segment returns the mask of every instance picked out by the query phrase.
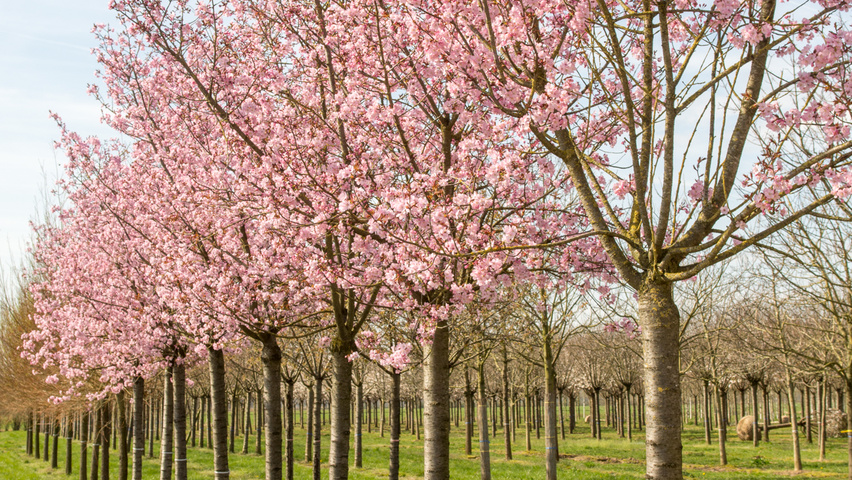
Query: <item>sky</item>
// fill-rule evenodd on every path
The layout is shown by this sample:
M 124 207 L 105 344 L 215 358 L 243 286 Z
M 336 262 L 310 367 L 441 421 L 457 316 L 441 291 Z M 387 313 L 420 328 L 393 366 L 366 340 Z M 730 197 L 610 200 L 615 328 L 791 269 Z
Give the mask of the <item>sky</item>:
M 30 235 L 30 221 L 44 211 L 44 200 L 58 177 L 64 157 L 61 151 L 54 150 L 54 142 L 59 139 L 59 128 L 48 115 L 52 111 L 60 115 L 69 127 L 84 136 L 94 134 L 110 136 L 107 128 L 100 123 L 100 105 L 86 93 L 88 85 L 96 82 L 97 63 L 90 50 L 97 44 L 91 31 L 94 23 L 116 23 L 108 8 L 109 0 L 0 0 L 0 75 L 0 265 L 7 270 L 20 262 Z

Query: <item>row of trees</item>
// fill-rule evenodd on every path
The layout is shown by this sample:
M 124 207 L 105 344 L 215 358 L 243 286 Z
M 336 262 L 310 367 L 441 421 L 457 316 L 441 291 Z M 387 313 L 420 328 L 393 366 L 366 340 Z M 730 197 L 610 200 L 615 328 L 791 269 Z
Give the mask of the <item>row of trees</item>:
M 175 435 L 183 439 L 186 367 L 206 358 L 209 367 L 216 476 L 228 479 L 226 348 L 256 346 L 263 380 L 267 480 L 282 478 L 282 397 L 296 371 L 287 369 L 279 340 L 300 339 L 301 367 L 316 379 L 331 376 L 330 479 L 348 478 L 354 357 L 361 355 L 397 376 L 418 359 L 422 374 L 425 479 L 449 479 L 450 373 L 452 367 L 489 353 L 476 333 L 522 325 L 540 344 L 545 406 L 557 404 L 556 361 L 583 314 L 616 303 L 623 284 L 635 320 L 607 320 L 628 336 L 641 326 L 648 479 L 681 478 L 681 312 L 673 288 L 814 213 L 832 222 L 824 207 L 849 195 L 850 134 L 846 72 L 850 34 L 842 22 L 845 0 L 811 2 L 609 2 L 361 2 L 218 0 L 164 2 L 121 0 L 112 2 L 118 26 L 98 26 L 101 85 L 90 89 L 103 103 L 105 120 L 125 140 L 83 138 L 64 128 L 61 143 L 69 159 L 54 220 L 38 227 L 30 280 L 36 328 L 25 335 L 24 352 L 59 389 L 55 399 L 66 402 L 87 390 L 95 397 L 134 386 L 134 402 L 142 402 L 145 381 L 165 370 L 164 392 L 174 387 Z M 548 478 L 556 478 L 555 410 L 544 411 Z M 315 398 L 323 398 L 323 381 L 315 381 Z M 177 478 L 185 477 L 185 462 L 175 463 Z M 186 458 L 178 442 L 175 457 Z

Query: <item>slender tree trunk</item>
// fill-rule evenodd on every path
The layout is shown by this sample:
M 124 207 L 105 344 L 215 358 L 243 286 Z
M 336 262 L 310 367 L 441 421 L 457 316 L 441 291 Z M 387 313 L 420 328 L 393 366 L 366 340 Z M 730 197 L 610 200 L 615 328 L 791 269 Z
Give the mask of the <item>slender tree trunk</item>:
M 848 479 L 852 480 L 852 364 L 847 366 L 845 378 L 845 383 L 846 393 L 845 398 L 846 402 L 847 432 L 847 465 Z M 788 378 L 788 384 L 792 385 L 792 380 Z M 794 417 L 790 417 L 795 423 Z
M 346 356 L 353 350 L 346 343 L 343 347 L 333 349 L 332 358 L 334 373 L 332 380 L 330 440 L 329 461 L 329 480 L 347 480 L 349 471 L 349 459 L 351 428 L 351 414 L 350 407 L 352 400 L 352 364 Z
M 103 402 L 101 410 L 102 425 L 100 438 L 101 450 L 100 456 L 101 474 L 101 480 L 109 480 L 110 475 L 109 462 L 110 458 L 109 453 L 111 429 L 112 427 L 111 422 L 110 407 L 108 402 Z
M 66 475 L 72 475 L 72 462 L 73 454 L 72 450 L 73 442 L 73 424 L 74 422 L 73 417 L 69 416 L 66 419 L 66 439 L 65 472 Z
M 798 472 L 802 471 L 802 464 L 800 442 L 798 427 L 798 415 L 795 406 L 795 388 L 792 373 L 789 366 L 785 366 L 786 382 L 789 412 L 790 416 L 793 453 L 794 472 Z M 850 459 L 852 459 L 852 450 L 850 450 Z M 850 449 L 852 449 L 852 442 L 850 442 Z M 850 472 L 850 479 L 852 479 L 852 472 Z M 779 404 L 779 410 L 781 410 L 781 405 Z M 779 401 L 780 403 L 780 393 L 779 395 Z
M 399 444 L 401 433 L 400 394 L 400 374 L 395 372 L 390 374 L 392 381 L 390 405 L 390 438 L 389 469 L 389 480 L 399 480 Z
M 263 429 L 264 415 L 263 404 L 261 400 L 264 396 L 263 389 L 257 389 L 255 397 L 256 398 L 255 409 L 255 454 L 260 455 L 262 454 L 262 441 L 263 435 L 262 431 Z M 279 379 L 279 385 L 280 383 L 280 374 L 275 376 Z M 280 396 L 280 384 L 279 386 L 279 398 Z
M 355 434 L 355 468 L 362 468 L 362 425 L 364 410 L 363 385 L 363 380 L 356 384 L 356 405 Z
M 573 434 L 576 427 L 576 394 L 571 393 L 569 392 L 568 400 L 569 406 L 569 434 Z
M 544 377 L 545 383 L 544 401 L 545 445 L 546 453 L 545 457 L 546 475 L 547 480 L 555 480 L 557 476 L 558 446 L 556 408 L 556 374 L 554 364 L 554 359 L 549 331 L 545 329 L 545 338 L 543 342 Z
M 41 458 L 40 451 L 40 441 L 41 415 L 36 413 L 34 420 L 34 434 L 33 438 L 34 450 L 34 456 L 37 460 Z
M 238 402 L 237 391 L 235 387 L 231 395 L 231 417 L 229 445 L 229 453 L 235 453 L 235 439 L 238 422 Z
M 89 420 L 89 410 L 84 410 L 82 414 L 81 424 L 79 429 L 80 433 L 80 441 L 81 443 L 80 450 L 81 460 L 80 458 L 79 480 L 88 480 L 87 470 L 88 462 L 87 456 L 88 444 Z
M 228 435 L 228 408 L 225 375 L 225 365 L 224 352 L 220 349 L 216 349 L 208 345 L 208 357 L 210 381 L 210 397 L 208 401 L 208 421 L 212 422 L 212 427 L 208 431 L 208 443 L 213 448 L 215 480 L 229 480 Z M 234 418 L 231 418 L 232 423 L 230 435 L 230 451 L 234 452 Z M 236 406 L 236 389 L 231 399 Z M 236 409 L 232 407 L 232 415 L 236 415 Z
M 804 412 L 805 422 L 806 440 L 808 444 L 813 444 L 813 438 L 811 429 L 812 427 L 812 415 L 811 396 L 811 392 L 810 387 L 806 385 L 803 393 L 805 410 Z
M 160 453 L 161 462 L 160 475 L 160 480 L 171 480 L 172 475 L 173 445 L 173 434 L 174 396 L 172 378 L 173 368 L 169 367 L 166 371 L 164 383 L 162 425 L 162 429 Z
M 449 409 L 450 392 L 449 387 L 449 329 L 446 320 L 441 320 L 437 323 L 432 343 L 427 349 L 423 367 L 424 387 L 424 424 L 425 437 L 424 448 L 424 480 L 446 480 L 450 478 L 449 459 L 449 430 L 450 426 Z
M 157 428 L 156 424 L 155 419 L 157 408 L 157 403 L 156 398 L 152 397 L 149 401 L 150 406 L 149 411 L 149 434 L 148 438 L 149 452 L 149 458 L 154 458 L 154 440 L 156 435 L 155 430 Z
M 54 417 L 52 421 L 50 426 L 53 431 L 53 444 L 51 454 L 51 468 L 55 469 L 58 468 L 58 444 L 60 429 L 59 421 Z
M 26 449 L 26 454 L 31 457 L 33 453 L 33 433 L 34 425 L 33 414 L 31 410 L 27 415 L 27 426 Z
M 826 400 L 827 393 L 826 380 L 823 376 L 818 386 L 818 400 L 819 404 L 818 408 L 819 414 L 818 444 L 819 454 L 819 461 L 825 461 L 826 453 L 826 408 L 827 398 Z
M 504 432 L 505 458 L 508 460 L 512 460 L 511 415 L 509 385 L 509 374 L 508 370 L 509 366 L 509 361 L 506 347 L 504 346 L 502 351 L 503 357 L 502 382 L 503 408 L 503 422 Z
M 322 390 L 323 379 L 320 377 L 316 377 L 314 386 L 315 390 L 314 399 L 315 401 L 313 417 L 314 424 L 313 435 L 313 480 L 320 480 L 321 476 L 321 442 L 322 420 L 323 399 Z
M 263 394 L 265 425 L 265 441 L 266 445 L 265 458 L 265 470 L 266 480 L 281 480 L 283 472 L 282 455 L 282 427 L 281 396 L 281 368 L 282 352 L 275 335 L 267 333 L 261 337 L 262 343 L 261 359 L 263 366 L 264 385 Z M 258 429 L 260 429 L 261 419 L 257 417 Z
M 480 476 L 481 480 L 491 480 L 490 452 L 490 446 L 488 424 L 488 400 L 486 395 L 485 374 L 485 357 L 481 356 L 479 361 L 477 370 L 478 384 L 478 414 L 480 469 Z
M 133 437 L 134 435 L 133 449 L 132 480 L 142 480 L 142 463 L 145 450 L 145 429 L 143 429 L 145 408 L 144 403 L 144 378 L 140 376 L 134 378 L 133 389 L 133 400 L 134 404 L 133 411 Z
M 294 476 L 294 394 L 294 388 L 295 378 L 285 380 L 285 410 L 284 414 L 286 427 L 285 428 L 285 466 L 286 464 L 285 476 L 286 480 L 293 480 Z
M 91 473 L 90 471 L 91 480 L 97 480 L 99 476 L 100 455 L 100 448 L 102 425 L 102 411 L 99 405 L 95 407 L 93 411 L 94 417 L 93 428 L 91 433 L 91 437 L 94 442 L 92 452 Z
M 241 453 L 243 454 L 247 454 L 250 441 L 251 423 L 251 404 L 252 394 L 251 390 L 247 390 L 246 395 L 246 401 L 244 409 L 244 417 L 242 420 L 244 438 Z
M 306 386 L 308 389 L 308 401 L 307 406 L 308 412 L 305 451 L 305 462 L 311 462 L 313 457 L 312 453 L 313 443 L 313 423 L 314 401 L 314 386 L 312 385 Z
M 127 480 L 127 476 L 129 464 L 128 447 L 128 428 L 125 393 L 122 389 L 117 395 L 116 406 L 118 426 L 117 447 L 119 454 L 119 480 Z
M 719 426 L 718 424 L 719 436 L 718 440 L 719 444 L 720 460 L 720 465 L 727 465 L 726 441 L 727 437 L 727 423 L 726 415 L 722 413 L 723 398 L 717 385 L 715 389 L 716 395 L 716 402 L 720 411 L 719 414 Z
M 763 417 L 764 435 L 764 440 L 766 443 L 770 443 L 769 429 L 770 423 L 770 418 L 769 397 L 766 386 L 762 386 L 762 397 L 764 413 L 762 419 Z
M 473 395 L 470 380 L 469 370 L 465 366 L 465 428 L 465 454 L 471 457 L 472 453 L 473 415 L 473 408 L 472 403 Z
M 705 438 L 705 442 L 708 446 L 712 443 L 710 431 L 712 427 L 710 411 L 710 396 L 709 381 L 705 379 L 703 382 L 703 411 L 704 413 L 703 418 Z
M 649 421 L 646 431 L 646 479 L 651 480 L 682 479 L 681 403 L 679 348 L 680 318 L 678 310 L 673 300 L 671 283 L 647 281 L 638 291 L 639 317 L 641 321 L 643 342 L 643 357 L 645 364 L 644 387 L 645 399 L 649 413 Z
M 174 399 L 174 433 L 175 435 L 174 444 L 175 480 L 187 480 L 187 442 L 186 387 L 185 364 L 181 361 L 173 367 Z
M 760 441 L 760 437 L 759 418 L 759 414 L 757 390 L 758 387 L 756 382 L 751 382 L 752 400 L 752 413 L 754 420 L 752 425 L 753 435 L 753 446 L 758 448 Z

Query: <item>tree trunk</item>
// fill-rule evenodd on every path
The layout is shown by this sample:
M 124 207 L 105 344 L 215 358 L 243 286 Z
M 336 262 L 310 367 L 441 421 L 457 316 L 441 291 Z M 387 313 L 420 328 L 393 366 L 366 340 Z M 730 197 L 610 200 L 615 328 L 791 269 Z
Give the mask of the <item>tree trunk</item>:
M 72 450 L 73 442 L 73 417 L 69 416 L 66 419 L 66 435 L 65 470 L 65 475 L 72 475 L 72 462 L 73 454 Z
M 355 468 L 362 468 L 363 459 L 362 458 L 362 424 L 364 413 L 363 382 L 363 380 L 356 385 L 356 394 L 355 443 Z
M 390 438 L 389 469 L 389 480 L 398 480 L 399 476 L 399 444 L 401 432 L 400 397 L 400 373 L 391 373 L 392 385 L 392 392 L 390 403 Z
M 262 454 L 262 445 L 264 414 L 263 405 L 261 400 L 264 396 L 263 389 L 258 389 L 255 396 L 256 400 L 255 407 L 255 454 L 260 455 Z M 275 377 L 279 378 L 279 398 L 280 396 L 280 374 Z
M 470 380 L 469 370 L 465 366 L 465 448 L 465 455 L 472 456 L 472 444 L 473 422 L 472 414 L 473 410 L 472 401 L 473 395 Z
M 340 347 L 333 348 L 332 356 L 333 368 L 330 422 L 329 480 L 344 480 L 348 479 L 351 427 L 351 416 L 350 405 L 352 401 L 352 364 L 347 357 L 352 350 L 347 343 Z
M 712 427 L 710 409 L 710 400 L 709 381 L 705 379 L 703 382 L 703 410 L 704 414 L 703 417 L 705 440 L 705 442 L 708 446 L 712 443 L 710 431 Z
M 544 377 L 545 384 L 544 401 L 545 452 L 546 480 L 556 480 L 557 474 L 558 448 L 556 406 L 556 377 L 553 353 L 549 331 L 545 330 L 545 338 L 543 343 Z
M 569 434 L 573 434 L 576 427 L 576 394 L 569 393 L 568 399 L 569 407 Z
M 101 448 L 100 458 L 101 472 L 101 480 L 109 480 L 110 475 L 109 462 L 110 458 L 109 453 L 111 429 L 112 428 L 111 421 L 110 408 L 109 403 L 105 401 L 102 405 L 101 412 L 102 423 L 100 440 Z
M 848 479 L 852 480 L 852 365 L 849 365 L 846 371 L 845 380 L 846 396 L 845 394 L 847 419 L 847 465 Z M 788 383 L 792 385 L 792 380 L 788 379 Z M 791 417 L 791 421 L 795 422 L 795 418 Z
M 173 367 L 168 367 L 164 379 L 163 408 L 162 421 L 162 429 L 160 453 L 161 461 L 160 476 L 160 480 L 171 480 L 172 474 L 172 464 L 173 432 L 174 396 L 172 378 Z
M 671 283 L 647 281 L 639 290 L 638 299 L 643 341 L 643 357 L 645 362 L 644 383 L 645 400 L 649 414 L 646 432 L 646 476 L 647 480 L 682 479 L 681 406 L 679 347 L 680 318 L 678 310 L 673 300 Z
M 241 452 L 243 454 L 247 454 L 250 441 L 251 423 L 251 406 L 252 392 L 249 390 L 247 390 L 246 395 L 246 401 L 244 409 L 244 417 L 242 420 L 244 438 L 243 439 L 243 444 Z
M 95 415 L 91 437 L 94 442 L 92 452 L 91 472 L 90 475 L 92 480 L 97 480 L 99 476 L 99 472 L 100 458 L 99 459 L 102 425 L 102 412 L 99 406 L 95 406 L 93 413 Z
M 305 462 L 311 462 L 313 457 L 312 453 L 313 443 L 313 423 L 314 401 L 314 385 L 306 386 L 308 389 L 308 401 L 307 405 L 308 409 L 307 427 L 305 449 Z
M 756 382 L 751 382 L 752 398 L 752 414 L 754 418 L 752 426 L 753 440 L 753 446 L 758 448 L 760 440 L 759 418 L 759 414 L 757 390 L 758 387 Z
M 212 438 L 208 438 L 210 446 L 213 448 L 215 480 L 229 480 L 228 437 L 228 409 L 225 376 L 225 367 L 224 352 L 220 349 L 216 349 L 208 345 L 208 355 L 210 382 L 210 396 L 208 404 L 208 421 L 212 421 L 212 427 L 207 433 L 212 434 Z M 232 425 L 230 435 L 230 451 L 233 452 L 234 436 L 234 419 L 232 418 Z M 231 400 L 236 404 L 236 390 Z M 234 416 L 236 412 L 235 406 L 231 411 Z
M 117 437 L 119 456 L 119 480 L 127 480 L 127 475 L 129 463 L 128 452 L 128 444 L 127 440 L 128 434 L 128 429 L 125 394 L 123 389 L 117 395 L 116 406 L 118 421 L 118 439 Z
M 481 480 L 491 480 L 490 452 L 490 447 L 488 424 L 488 400 L 486 395 L 485 376 L 485 356 L 480 357 L 477 370 L 478 384 L 478 415 L 480 466 L 480 476 Z
M 511 413 L 510 402 L 508 366 L 509 362 L 506 348 L 504 345 L 503 350 L 502 391 L 503 397 L 503 421 L 504 433 L 505 457 L 508 461 L 512 459 L 511 422 L 510 418 Z
M 237 391 L 235 387 L 231 395 L 231 417 L 229 445 L 229 452 L 234 454 L 235 450 L 235 439 L 238 422 L 237 416 L 238 414 L 238 402 Z M 228 469 L 224 470 L 228 472 Z
M 449 329 L 446 320 L 441 320 L 437 322 L 432 344 L 427 349 L 423 367 L 424 387 L 424 429 L 425 433 L 424 452 L 424 480 L 445 480 L 450 478 L 449 459 L 449 430 L 450 426 L 449 409 L 450 392 L 449 387 Z
M 134 404 L 133 411 L 133 432 L 134 440 L 133 445 L 132 480 L 142 480 L 142 464 L 145 448 L 145 443 L 144 414 L 145 410 L 144 405 L 144 377 L 134 377 L 133 390 L 133 400 Z
M 787 393 L 791 427 L 793 454 L 794 471 L 798 472 L 802 471 L 802 466 L 800 442 L 798 427 L 798 415 L 795 406 L 795 390 L 792 373 L 789 366 L 785 366 L 786 382 Z M 852 459 L 852 450 L 850 450 L 850 459 Z M 850 473 L 850 480 L 852 480 L 852 473 Z M 779 392 L 779 401 L 780 403 L 781 396 Z M 850 442 L 850 448 L 852 448 L 852 442 Z M 779 404 L 779 410 L 781 410 L 781 405 Z
M 763 424 L 764 440 L 766 443 L 770 443 L 769 429 L 770 421 L 769 394 L 768 396 L 767 386 L 762 386 L 762 397 L 764 413 L 762 419 L 763 417 Z
M 294 386 L 295 379 L 286 380 L 285 397 L 285 411 L 286 431 L 285 461 L 286 469 L 285 474 L 286 480 L 293 480 L 294 476 Z
M 718 426 L 719 434 L 718 443 L 719 441 L 720 465 L 727 465 L 726 441 L 727 433 L 726 429 L 727 427 L 727 419 L 722 409 L 723 399 L 720 390 L 717 385 L 715 389 L 717 407 L 719 410 L 719 422 Z
M 88 410 L 83 410 L 80 428 L 80 443 L 81 441 L 80 452 L 81 458 L 80 463 L 79 480 L 88 480 L 87 470 L 88 462 L 87 456 L 89 423 L 89 414 Z
M 173 367 L 174 399 L 174 444 L 175 480 L 187 480 L 187 442 L 186 389 L 185 364 L 182 360 Z
M 812 417 L 811 394 L 810 387 L 806 384 L 804 391 L 804 409 L 806 440 L 808 444 L 813 444 L 813 438 L 811 430 L 812 426 Z
M 826 400 L 827 393 L 826 380 L 823 376 L 818 386 L 818 400 L 819 422 L 818 437 L 819 461 L 824 461 L 826 456 L 826 406 L 827 398 Z
M 281 395 L 281 366 L 282 352 L 275 335 L 267 333 L 261 337 L 262 345 L 261 358 L 263 366 L 264 384 L 263 395 L 265 423 L 265 441 L 266 445 L 265 458 L 265 470 L 266 480 L 281 480 L 283 471 L 282 458 L 282 428 Z M 260 430 L 260 421 L 258 417 L 257 422 Z
M 322 420 L 323 399 L 322 390 L 322 386 L 323 380 L 321 376 L 315 379 L 314 407 L 313 420 L 314 424 L 313 433 L 313 456 L 312 460 L 313 474 L 313 480 L 321 480 L 321 442 Z

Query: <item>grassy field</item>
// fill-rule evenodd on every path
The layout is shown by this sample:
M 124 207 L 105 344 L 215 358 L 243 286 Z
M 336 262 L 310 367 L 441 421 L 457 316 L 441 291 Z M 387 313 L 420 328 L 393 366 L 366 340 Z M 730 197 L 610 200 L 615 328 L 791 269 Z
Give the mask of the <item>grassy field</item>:
M 738 441 L 731 428 L 729 435 L 734 437 L 728 444 L 729 466 L 718 467 L 718 444 L 705 445 L 700 427 L 689 426 L 684 433 L 684 469 L 686 478 L 717 479 L 775 479 L 790 476 L 792 472 L 792 455 L 788 436 L 774 430 L 771 444 L 762 443 L 756 450 L 750 443 Z M 617 438 L 613 431 L 604 429 L 604 441 L 589 439 L 589 428 L 582 428 L 559 444 L 563 457 L 559 464 L 559 479 L 643 479 L 644 439 L 639 431 L 632 442 Z M 64 440 L 60 441 L 58 470 L 51 470 L 49 462 L 27 456 L 25 452 L 25 432 L 0 432 L 0 480 L 27 480 L 67 478 L 64 473 Z M 492 439 L 492 473 L 494 479 L 544 479 L 543 456 L 544 449 L 543 438 L 536 440 L 533 432 L 533 451 L 526 452 L 516 449 L 513 461 L 503 460 L 502 436 Z M 804 472 L 798 477 L 834 479 L 846 478 L 846 446 L 843 440 L 831 439 L 828 445 L 828 460 L 819 463 L 817 447 L 803 442 Z M 388 435 L 382 438 L 376 433 L 369 434 L 364 431 L 364 468 L 350 468 L 350 479 L 374 479 L 387 478 L 387 453 Z M 479 458 L 464 455 L 463 429 L 454 428 L 452 434 L 451 473 L 453 479 L 479 479 Z M 414 479 L 422 477 L 422 445 L 413 435 L 404 433 L 401 443 L 401 478 Z M 264 475 L 263 457 L 256 455 L 231 454 L 230 459 L 231 479 L 262 479 Z M 211 449 L 191 448 L 188 461 L 190 479 L 213 479 Z M 311 479 L 311 468 L 304 460 L 304 430 L 296 429 L 297 463 L 295 467 L 296 479 Z M 145 457 L 144 479 L 159 479 L 157 460 Z M 73 478 L 78 478 L 79 444 L 74 441 Z M 111 450 L 112 480 L 117 479 L 117 455 Z M 329 440 L 326 426 L 322 440 L 324 455 L 327 451 Z M 523 445 L 523 430 L 517 430 L 518 447 Z M 322 478 L 327 478 L 324 462 Z M 474 438 L 474 450 L 479 443 Z M 253 437 L 249 448 L 254 449 Z M 238 440 L 237 451 L 243 443 Z

